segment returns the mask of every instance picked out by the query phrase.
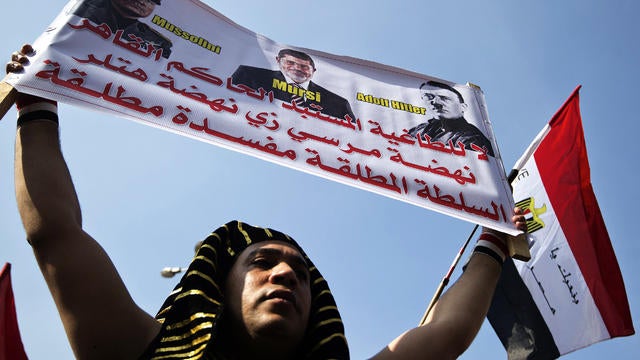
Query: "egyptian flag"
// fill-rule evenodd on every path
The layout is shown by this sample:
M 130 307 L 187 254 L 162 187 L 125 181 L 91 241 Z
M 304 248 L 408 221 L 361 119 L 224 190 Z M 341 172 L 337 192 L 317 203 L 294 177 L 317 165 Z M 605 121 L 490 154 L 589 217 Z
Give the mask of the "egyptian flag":
M 490 322 L 507 351 L 509 359 L 554 359 L 562 355 L 606 339 L 634 334 L 627 297 L 619 268 L 590 180 L 590 174 L 579 108 L 579 86 L 537 137 L 516 165 L 517 176 L 513 183 L 514 197 L 517 205 L 526 211 L 531 260 L 527 262 L 508 260 L 505 264 L 488 316 Z
M 7 262 L 0 272 L 0 360 L 25 360 L 27 359 L 20 336 L 18 326 L 12 289 L 10 274 L 11 265 Z

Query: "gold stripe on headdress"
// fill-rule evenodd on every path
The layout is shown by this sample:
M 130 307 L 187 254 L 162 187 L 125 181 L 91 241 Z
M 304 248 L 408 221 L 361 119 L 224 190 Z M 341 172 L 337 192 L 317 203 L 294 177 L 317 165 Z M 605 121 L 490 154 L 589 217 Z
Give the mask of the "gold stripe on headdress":
M 238 229 L 240 232 L 244 237 L 247 245 L 251 245 L 252 244 L 252 240 L 249 235 L 243 228 L 243 224 L 242 222 L 238 222 L 237 225 Z
M 172 359 L 191 360 L 200 359 L 202 356 L 205 349 L 208 344 L 204 343 L 196 349 L 188 352 L 182 353 L 170 354 L 151 357 L 154 360 Z M 157 349 L 160 351 L 165 349 Z M 169 351 L 171 350 L 166 350 Z
M 173 324 L 167 326 L 165 329 L 170 331 L 175 330 L 190 324 L 192 322 L 197 319 L 209 318 L 214 319 L 218 316 L 216 314 L 200 312 L 190 316 L 190 317 L 180 322 Z
M 197 289 L 193 289 L 176 296 L 175 301 L 177 301 L 184 298 L 188 296 L 196 295 L 201 296 L 211 303 L 218 305 L 220 305 L 220 302 L 215 300 L 208 296 L 201 290 Z
M 316 329 L 325 325 L 332 323 L 341 323 L 342 325 L 342 321 L 339 317 L 335 317 L 317 323 L 315 326 Z
M 204 329 L 209 329 L 213 327 L 213 322 L 209 321 L 208 322 L 204 322 L 198 325 L 188 329 L 185 329 L 187 332 L 181 335 L 176 335 L 164 337 L 161 339 L 161 343 L 172 342 L 183 340 L 187 338 L 191 337 L 200 331 Z
M 208 264 L 213 267 L 214 272 L 217 272 L 217 267 L 215 263 L 212 260 L 205 256 L 201 255 L 194 257 L 194 261 L 202 261 Z
M 323 339 L 316 344 L 312 350 L 312 353 L 316 351 L 324 345 L 336 338 L 338 338 L 342 339 L 345 343 L 347 342 L 346 338 L 343 334 L 339 333 L 335 333 Z
M 203 272 L 196 270 L 190 270 L 192 271 L 188 271 L 185 277 L 196 276 L 206 281 L 214 287 L 220 293 L 222 292 L 221 291 L 219 287 L 215 281 L 208 275 L 203 273 Z

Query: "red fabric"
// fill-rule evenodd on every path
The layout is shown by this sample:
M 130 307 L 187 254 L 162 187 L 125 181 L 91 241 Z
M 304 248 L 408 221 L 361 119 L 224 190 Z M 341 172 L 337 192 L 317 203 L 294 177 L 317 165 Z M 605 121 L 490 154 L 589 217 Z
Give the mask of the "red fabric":
M 590 180 L 590 171 L 583 132 L 579 103 L 579 86 L 552 119 L 549 124 L 551 129 L 541 142 L 534 155 L 535 160 L 546 191 L 555 211 L 556 215 L 611 337 L 630 335 L 634 333 L 627 297 L 621 273 Z
M 32 95 L 21 93 L 20 92 L 17 96 L 15 101 L 16 107 L 19 110 L 25 107 L 36 103 L 43 102 L 47 102 L 52 104 L 57 105 L 57 102 L 55 101 Z
M 0 272 L 0 360 L 24 360 L 28 359 L 25 352 L 20 336 L 17 320 L 14 300 L 11 283 L 10 273 L 11 265 L 6 263 Z
M 479 238 L 479 240 L 484 240 L 490 242 L 500 249 L 502 252 L 504 256 L 508 256 L 509 253 L 507 245 L 505 244 L 503 240 L 499 239 L 496 235 L 489 233 L 482 233 Z

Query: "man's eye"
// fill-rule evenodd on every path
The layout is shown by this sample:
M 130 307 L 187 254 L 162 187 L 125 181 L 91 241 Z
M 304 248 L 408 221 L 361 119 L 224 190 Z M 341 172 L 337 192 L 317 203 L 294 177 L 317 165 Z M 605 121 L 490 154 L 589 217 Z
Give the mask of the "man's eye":
M 268 268 L 272 267 L 272 265 L 270 261 L 268 259 L 264 258 L 256 258 L 251 261 L 251 265 L 253 265 L 257 266 L 261 268 Z

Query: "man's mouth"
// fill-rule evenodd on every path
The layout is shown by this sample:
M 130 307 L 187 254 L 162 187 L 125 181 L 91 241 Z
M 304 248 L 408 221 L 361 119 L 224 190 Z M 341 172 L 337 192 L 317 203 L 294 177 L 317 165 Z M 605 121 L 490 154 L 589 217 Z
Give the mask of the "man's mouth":
M 269 300 L 273 299 L 280 300 L 291 303 L 291 304 L 296 305 L 296 299 L 294 293 L 288 290 L 273 290 L 267 294 L 266 299 Z

